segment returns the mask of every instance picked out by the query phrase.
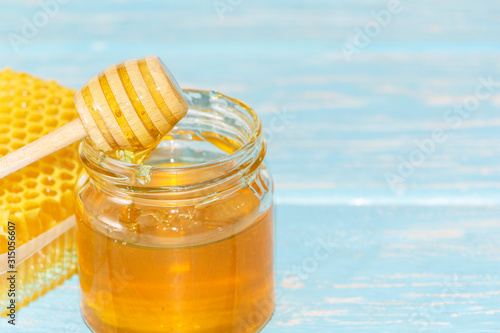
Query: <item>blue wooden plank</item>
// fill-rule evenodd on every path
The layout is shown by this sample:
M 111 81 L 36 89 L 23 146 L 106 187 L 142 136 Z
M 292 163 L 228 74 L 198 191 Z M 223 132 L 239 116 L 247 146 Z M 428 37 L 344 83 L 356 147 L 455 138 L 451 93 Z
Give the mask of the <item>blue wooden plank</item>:
M 500 207 L 402 207 L 296 206 L 278 205 L 276 213 L 276 231 L 277 311 L 264 332 L 352 332 L 498 332 L 500 328 L 500 277 L 498 273 L 500 253 Z M 0 331 L 5 332 L 88 332 L 78 311 L 79 301 L 78 280 L 76 276 L 19 312 L 19 328 L 13 329 L 0 319 Z
M 410 47 L 400 40 L 386 39 L 387 47 L 374 43 L 364 49 L 352 63 L 345 62 L 338 47 L 341 39 L 307 39 L 255 40 L 244 37 L 251 31 L 264 36 L 275 27 L 268 21 L 261 27 L 257 22 L 229 28 L 201 40 L 184 40 L 160 41 L 155 35 L 127 42 L 117 39 L 96 39 L 84 30 L 75 38 L 44 30 L 16 56 L 9 45 L 4 43 L 0 61 L 17 69 L 27 70 L 43 77 L 53 77 L 65 84 L 77 87 L 110 63 L 155 52 L 164 58 L 183 86 L 218 90 L 243 99 L 257 109 L 269 130 L 278 112 L 286 110 L 293 116 L 283 129 L 275 129 L 267 160 L 274 170 L 278 202 L 295 202 L 305 196 L 308 200 L 331 203 L 378 202 L 403 203 L 423 201 L 429 203 L 447 199 L 451 202 L 466 202 L 473 200 L 497 201 L 495 193 L 500 183 L 498 167 L 500 162 L 496 142 L 500 135 L 497 128 L 500 123 L 496 110 L 500 102 L 498 91 L 480 104 L 458 128 L 453 128 L 453 122 L 444 119 L 447 110 L 473 94 L 482 77 L 490 76 L 499 81 L 498 45 L 478 30 L 472 28 L 472 33 L 481 35 L 482 46 L 470 35 L 463 35 L 464 41 L 449 40 L 445 48 L 432 42 Z M 418 147 L 414 142 L 428 139 L 436 128 L 445 129 L 448 140 L 438 146 L 409 177 L 405 177 L 400 191 L 391 189 L 386 180 L 386 173 L 397 174 L 402 160 L 407 160 Z M 155 23 L 160 31 L 171 31 L 177 20 L 149 21 L 142 17 L 139 21 L 150 27 Z M 77 26 L 78 22 L 92 22 L 92 11 L 82 12 L 80 21 L 70 23 L 57 16 L 50 23 Z M 310 18 L 303 28 L 312 36 L 321 25 Z M 128 16 L 119 11 L 117 22 L 111 21 L 117 28 L 127 27 Z M 494 22 L 494 3 L 492 10 L 483 12 L 486 22 Z M 257 8 L 249 12 L 245 7 L 234 15 L 256 16 Z M 208 30 L 219 20 L 213 17 L 202 19 Z M 415 31 L 416 37 L 427 40 L 433 36 L 425 31 Z M 164 7 L 163 11 L 168 18 L 179 9 Z M 316 13 L 324 12 L 326 4 L 310 9 Z M 268 16 L 281 8 L 270 5 Z M 460 3 L 461 11 L 471 9 L 464 3 Z M 411 19 L 397 24 L 417 24 Z M 243 37 L 237 42 L 238 29 Z M 350 27 L 354 29 L 357 21 L 353 20 Z M 259 13 L 266 13 L 266 8 L 261 7 Z M 194 11 L 194 15 L 203 16 L 202 12 Z M 490 26 L 490 32 L 496 32 L 495 26 Z M 387 30 L 399 30 L 390 26 Z M 386 37 L 380 34 L 380 42 Z M 69 27 L 63 31 L 74 31 Z
M 281 202 L 295 202 L 301 198 L 338 203 L 353 203 L 357 200 L 376 202 L 383 201 L 407 203 L 417 201 L 434 202 L 447 199 L 451 202 L 475 200 L 497 201 L 499 197 L 495 195 L 500 183 L 499 158 L 497 142 L 500 138 L 497 128 L 500 123 L 497 108 L 500 102 L 498 92 L 486 100 L 457 128 L 453 128 L 454 123 L 443 118 L 446 112 L 473 94 L 481 76 L 500 77 L 497 65 L 487 72 L 479 59 L 494 61 L 492 57 L 464 56 L 462 61 L 469 64 L 453 63 L 455 56 L 451 53 L 438 63 L 424 57 L 407 58 L 391 65 L 384 60 L 372 60 L 360 67 L 358 74 L 352 69 L 338 69 L 336 73 L 323 73 L 328 66 L 335 66 L 335 61 L 324 61 L 317 65 L 293 66 L 299 59 L 267 60 L 264 56 L 244 57 L 227 62 L 205 53 L 206 63 L 200 64 L 191 53 L 192 63 L 173 56 L 168 60 L 183 86 L 219 90 L 247 101 L 261 114 L 266 128 L 272 130 L 273 119 L 280 121 L 280 112 L 286 112 L 291 117 L 285 125 L 274 128 L 267 161 L 275 173 L 277 199 Z M 433 152 L 426 155 L 423 165 L 414 167 L 411 176 L 404 177 L 402 192 L 392 191 L 386 180 L 386 173 L 399 174 L 398 169 L 402 164 L 401 160 L 408 161 L 412 153 L 421 150 L 415 142 L 429 140 L 437 127 L 443 129 L 448 140 L 437 145 Z M 58 64 L 53 59 L 50 66 L 36 65 L 42 76 L 59 76 L 70 85 L 76 87 L 87 79 L 88 73 L 94 73 L 115 60 L 110 56 L 99 65 L 74 66 Z M 268 67 L 273 74 L 271 78 L 263 79 L 264 72 Z M 262 63 L 268 64 L 258 72 L 254 70 Z M 69 59 L 55 58 L 70 63 Z M 294 67 L 298 72 L 289 72 Z

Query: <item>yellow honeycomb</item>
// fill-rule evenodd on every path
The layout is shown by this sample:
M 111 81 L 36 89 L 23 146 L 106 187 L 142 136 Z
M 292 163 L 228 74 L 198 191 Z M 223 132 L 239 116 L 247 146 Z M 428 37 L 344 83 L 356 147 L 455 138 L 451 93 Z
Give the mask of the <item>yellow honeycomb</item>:
M 16 248 L 21 246 L 74 215 L 73 185 L 82 167 L 78 158 L 78 144 L 74 144 L 0 180 L 0 257 L 7 252 L 8 220 L 16 224 Z M 0 157 L 18 149 L 78 117 L 73 101 L 75 91 L 61 86 L 53 81 L 45 81 L 23 73 L 17 73 L 7 69 L 0 72 Z M 76 272 L 76 259 L 74 241 L 74 228 L 73 228 L 18 265 L 17 297 L 18 305 L 25 305 Z M 0 269 L 0 315 L 5 308 L 7 285 Z

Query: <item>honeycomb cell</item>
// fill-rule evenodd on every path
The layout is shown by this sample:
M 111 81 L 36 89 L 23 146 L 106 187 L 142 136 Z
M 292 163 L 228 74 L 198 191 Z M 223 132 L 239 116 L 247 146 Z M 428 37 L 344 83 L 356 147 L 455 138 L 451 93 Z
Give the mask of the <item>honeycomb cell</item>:
M 56 181 L 51 177 L 44 177 L 42 180 L 42 184 L 46 186 L 49 186 L 50 187 L 55 185 L 56 183 Z
M 37 178 L 40 174 L 40 171 L 37 169 L 32 167 L 28 167 L 24 170 L 23 170 L 25 175 L 29 178 L 33 179 Z
M 30 114 L 28 118 L 29 121 L 32 122 L 38 122 L 42 120 L 43 119 L 43 115 L 38 113 L 34 113 L 36 114 Z
M 63 184 L 61 188 L 63 192 L 69 191 L 73 191 L 75 187 L 75 185 L 73 184 L 66 183 L 64 184 Z
M 19 193 L 23 192 L 24 188 L 21 185 L 17 184 L 11 184 L 13 185 L 8 188 L 8 190 L 9 192 L 14 193 Z
M 78 159 L 79 157 L 75 154 L 75 150 L 73 149 L 65 149 L 64 152 L 63 156 L 68 159 Z
M 24 110 L 18 110 L 14 111 L 14 117 L 17 119 L 22 119 L 26 118 L 27 114 L 28 116 L 28 111 Z
M 39 125 L 32 125 L 28 127 L 28 131 L 31 133 L 35 134 L 39 134 L 42 133 L 43 129 L 43 127 Z
M 36 161 L 30 165 L 31 167 L 36 169 L 39 170 L 41 166 L 41 162 L 40 161 Z
M 59 121 L 56 119 L 47 119 L 45 122 L 45 126 L 52 127 L 58 127 Z
M 23 140 L 27 137 L 27 133 L 25 131 L 21 131 L 18 130 L 14 131 L 13 130 L 12 136 L 17 139 L 19 140 Z
M 38 185 L 38 183 L 36 181 L 30 180 L 26 182 L 25 185 L 28 189 L 33 189 L 37 187 Z
M 22 200 L 22 198 L 18 196 L 10 195 L 9 195 L 5 197 L 7 198 L 6 199 L 7 203 L 13 204 L 17 204 L 21 202 Z
M 47 175 L 51 175 L 55 172 L 55 168 L 49 165 L 43 165 L 41 169 L 43 173 Z
M 59 105 L 61 103 L 61 99 L 56 97 L 55 98 L 51 98 L 49 101 L 49 103 L 50 103 L 54 105 Z
M 12 146 L 13 150 L 17 150 L 23 147 L 24 146 L 26 145 L 21 142 L 17 141 L 15 143 L 14 141 L 11 145 L 11 148 Z
M 41 135 L 35 135 L 31 133 L 28 133 L 27 142 L 31 143 L 32 142 L 37 140 L 40 136 Z
M 74 114 L 69 112 L 66 112 L 62 114 L 61 118 L 66 121 L 69 122 L 74 120 L 75 119 L 75 115 Z
M 57 221 L 64 220 L 66 215 L 62 214 L 61 205 L 60 203 L 52 199 L 50 199 L 44 201 L 41 206 L 41 211 L 42 211 L 50 216 L 55 220 Z
M 27 200 L 31 200 L 35 199 L 40 196 L 40 193 L 33 191 L 26 190 L 23 194 L 23 197 Z M 34 207 L 27 206 L 26 209 L 28 210 L 32 209 L 39 208 L 39 203 L 36 203 L 36 202 L 30 205 Z
M 36 113 L 36 111 L 40 112 L 40 113 L 44 111 L 44 105 L 40 103 L 33 103 L 29 105 L 30 112 L 31 111 L 35 111 Z
M 76 176 L 72 174 L 67 172 L 61 172 L 59 176 L 60 176 L 60 178 L 64 180 L 69 181 L 73 180 L 75 177 Z
M 50 155 L 46 157 L 42 160 L 45 163 L 52 165 L 55 165 L 53 164 L 57 163 L 57 159 L 54 155 Z
M 22 121 L 16 121 L 13 123 L 13 127 L 16 128 L 24 128 L 28 125 L 27 124 L 26 122 L 21 120 Z
M 44 188 L 42 191 L 42 193 L 48 197 L 54 197 L 58 195 L 58 192 L 57 191 L 50 188 Z
M 71 160 L 67 159 L 63 160 L 60 163 L 62 167 L 68 170 L 73 170 L 75 167 L 75 162 Z
M 36 92 L 33 94 L 33 98 L 36 99 L 45 99 L 46 95 L 44 92 Z
M 63 99 L 63 100 L 61 104 L 65 107 L 69 108 L 74 107 L 74 100 L 72 96 L 71 98 L 67 98 Z
M 13 97 L 10 95 L 4 95 L 0 97 L 0 103 L 5 104 L 7 104 L 13 101 Z
M 9 176 L 8 177 L 7 179 L 9 183 L 5 186 L 9 186 L 11 184 L 17 184 L 21 182 L 23 178 L 21 174 L 19 173 L 14 173 Z

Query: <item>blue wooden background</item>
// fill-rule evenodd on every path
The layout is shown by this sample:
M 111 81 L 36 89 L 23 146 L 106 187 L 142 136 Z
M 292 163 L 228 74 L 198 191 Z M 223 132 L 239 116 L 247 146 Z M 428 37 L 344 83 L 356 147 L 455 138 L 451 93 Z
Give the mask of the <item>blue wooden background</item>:
M 241 99 L 254 106 L 263 119 L 270 144 L 267 161 L 275 177 L 277 212 L 276 260 L 278 295 L 277 311 L 265 332 L 500 332 L 500 63 L 500 2 L 496 0 L 471 1 L 459 0 L 422 1 L 350 0 L 285 1 L 255 0 L 109 1 L 41 0 L 52 7 L 45 21 L 40 1 L 4 1 L 0 1 L 0 66 L 26 71 L 77 88 L 111 63 L 152 54 L 162 57 L 183 87 L 217 90 Z M 19 325 L 14 329 L 0 318 L 0 332 L 88 332 L 79 314 L 78 276 L 18 312 Z M 25 27 L 36 23 L 32 32 Z

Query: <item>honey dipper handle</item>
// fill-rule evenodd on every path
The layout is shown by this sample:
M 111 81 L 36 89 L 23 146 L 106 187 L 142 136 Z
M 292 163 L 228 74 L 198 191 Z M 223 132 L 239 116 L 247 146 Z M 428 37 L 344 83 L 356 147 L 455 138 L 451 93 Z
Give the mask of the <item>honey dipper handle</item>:
M 0 159 L 0 179 L 36 161 L 65 147 L 84 138 L 88 135 L 80 119 L 79 118 L 27 145 L 1 158 Z

